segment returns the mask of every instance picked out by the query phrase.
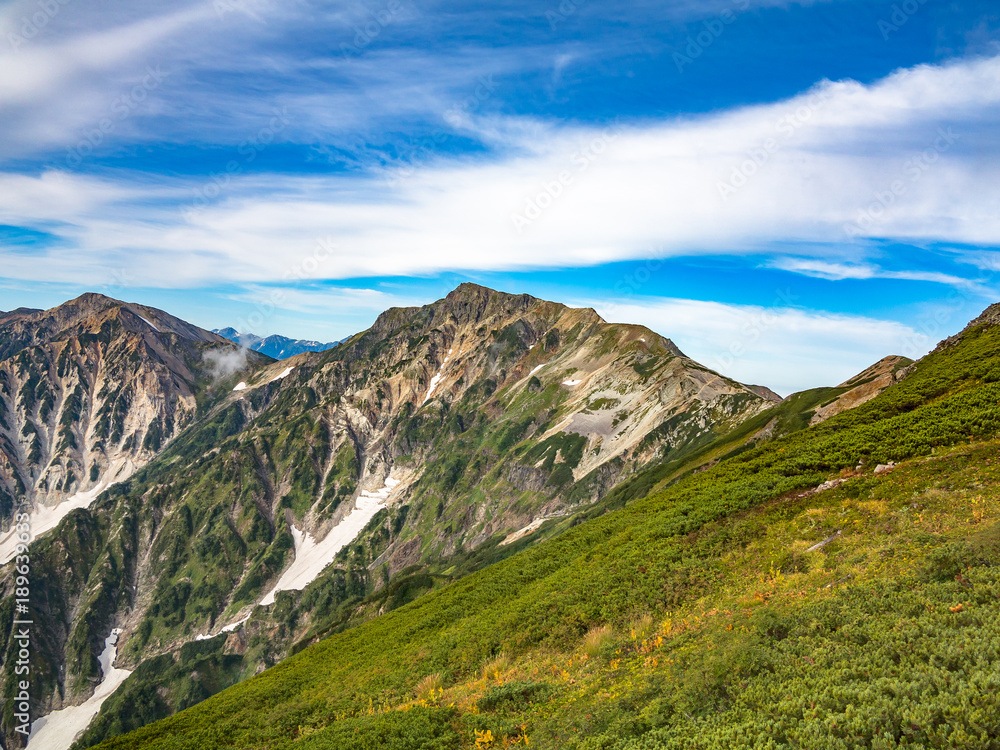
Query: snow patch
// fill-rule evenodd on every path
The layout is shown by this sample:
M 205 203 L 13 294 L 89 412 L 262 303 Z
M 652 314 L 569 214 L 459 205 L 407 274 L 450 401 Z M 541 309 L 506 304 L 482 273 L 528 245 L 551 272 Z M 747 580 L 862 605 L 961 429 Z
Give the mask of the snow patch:
M 295 366 L 289 366 L 283 371 L 279 374 L 273 378 L 268 382 L 274 382 L 278 380 L 282 379 L 288 376 L 293 370 Z
M 266 606 L 274 603 L 276 594 L 281 591 L 301 590 L 318 577 L 342 548 L 351 543 L 386 503 L 392 491 L 401 482 L 389 477 L 382 488 L 375 491 L 362 491 L 353 510 L 320 541 L 292 526 L 295 556 L 293 562 L 284 572 L 270 592 L 260 601 L 261 606 Z
M 574 386 L 578 385 L 584 381 L 577 379 L 572 380 L 567 380 L 562 382 L 563 385 L 570 386 Z
M 432 378 L 428 391 L 422 402 L 422 404 L 426 403 L 432 396 L 443 375 L 444 370 L 451 358 L 454 349 L 449 349 L 448 355 L 444 358 L 438 371 Z
M 68 707 L 51 713 L 33 722 L 27 744 L 28 750 L 68 750 L 79 734 L 85 730 L 104 702 L 132 672 L 128 670 L 117 669 L 113 666 L 117 653 L 117 642 L 122 630 L 115 628 L 105 641 L 105 647 L 99 658 L 102 671 L 102 680 L 91 697 L 81 705 Z
M 141 315 L 130 307 L 127 309 L 157 332 L 163 332 L 156 325 L 146 318 Z
M 544 364 L 540 364 L 534 368 L 529 372 L 529 376 L 533 375 L 537 372 L 544 367 Z
M 126 464 L 122 463 L 115 469 L 110 469 L 95 487 L 85 491 L 78 492 L 54 506 L 40 505 L 31 511 L 27 522 L 30 529 L 30 541 L 32 542 L 45 533 L 55 528 L 64 517 L 74 510 L 89 507 L 103 491 L 125 477 L 120 475 Z M 0 565 L 5 564 L 16 556 L 18 543 L 22 543 L 17 532 L 17 525 L 12 523 L 10 531 L 0 539 Z M 126 476 L 132 473 L 127 471 Z
M 245 382 L 241 381 L 233 388 L 233 391 L 241 391 L 246 389 L 247 388 L 247 384 Z
M 141 316 L 137 316 L 146 323 L 157 332 L 163 332 L 157 326 L 150 321 L 144 317 L 140 315 Z
M 209 640 L 225 633 L 232 633 L 249 620 L 251 614 L 247 614 L 244 618 L 235 623 L 222 627 L 218 633 L 212 634 L 199 634 L 195 640 L 198 641 Z

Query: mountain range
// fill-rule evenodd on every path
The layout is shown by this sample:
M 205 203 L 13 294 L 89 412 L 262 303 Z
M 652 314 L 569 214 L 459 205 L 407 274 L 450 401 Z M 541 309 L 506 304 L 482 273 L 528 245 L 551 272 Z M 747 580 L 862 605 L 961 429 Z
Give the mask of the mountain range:
M 230 327 L 219 329 L 213 329 L 212 333 L 217 334 L 244 347 L 278 360 L 289 358 L 305 352 L 318 352 L 331 349 L 340 343 L 340 341 L 323 343 L 318 341 L 293 339 L 279 335 L 271 335 L 263 338 L 252 333 L 241 333 Z
M 501 747 L 523 742 L 552 747 L 668 747 L 678 726 L 761 737 L 734 719 L 721 728 L 705 724 L 738 707 L 733 673 L 754 681 L 764 667 L 725 661 L 733 644 L 689 623 L 711 621 L 706 602 L 750 612 L 738 627 L 753 630 L 772 596 L 849 569 L 849 578 L 872 580 L 895 563 L 860 564 L 870 550 L 858 538 L 847 557 L 831 558 L 855 532 L 827 508 L 835 495 L 845 516 L 872 507 L 883 477 L 902 477 L 923 488 L 922 460 L 992 438 L 997 420 L 992 374 L 1000 368 L 995 308 L 918 363 L 891 355 L 844 383 L 780 398 L 764 386 L 741 384 L 690 360 L 668 339 L 643 327 L 606 323 L 593 311 L 465 284 L 431 305 L 386 310 L 370 328 L 325 351 L 308 351 L 277 361 L 154 309 L 90 294 L 48 311 L 0 313 L 0 511 L 7 527 L 16 514 L 30 513 L 34 733 L 28 747 L 223 747 Z M 2 730 L 4 747 L 24 746 L 15 709 L 17 640 L 5 632 Z M 669 663 L 693 664 L 685 642 L 720 650 L 718 663 L 696 665 L 716 680 L 662 687 L 677 677 Z M 795 536 L 811 517 L 827 563 L 816 568 Z M 0 612 L 11 623 L 17 598 L 13 564 L 5 567 Z M 742 605 L 747 586 L 764 590 L 761 602 Z M 768 577 L 748 583 L 743 573 L 766 564 Z M 894 543 L 901 526 L 892 517 L 885 526 Z M 955 540 L 943 533 L 922 554 Z M 965 513 L 943 502 L 933 513 Z M 598 707 L 606 692 L 617 709 Z M 569 705 L 593 706 L 585 718 Z

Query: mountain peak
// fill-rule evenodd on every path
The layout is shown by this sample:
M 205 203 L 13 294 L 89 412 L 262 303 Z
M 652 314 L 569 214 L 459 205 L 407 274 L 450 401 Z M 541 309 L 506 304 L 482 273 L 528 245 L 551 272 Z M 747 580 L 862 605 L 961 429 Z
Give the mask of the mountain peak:
M 935 352 L 955 345 L 968 333 L 980 327 L 1000 325 L 1000 303 L 993 303 L 986 308 L 981 314 L 971 321 L 958 333 L 948 337 L 938 343 L 934 350 Z
M 109 310 L 123 308 L 125 303 L 102 294 L 93 292 L 88 292 L 50 309 L 37 311 L 36 315 L 55 317 L 63 321 L 78 320 L 103 313 Z
M 295 339 L 275 334 L 264 337 L 248 332 L 242 333 L 231 327 L 217 329 L 211 331 L 245 348 L 261 353 L 278 360 L 286 359 L 307 352 L 319 352 L 329 350 L 340 344 L 341 341 L 324 342 L 313 340 L 305 340 Z
M 542 301 L 528 294 L 516 295 L 467 282 L 458 286 L 443 299 L 435 303 L 431 307 L 440 309 L 461 322 L 475 322 L 487 317 L 502 316 L 514 316 L 525 312 Z
M 47 310 L 32 310 L 22 309 L 0 315 L 0 359 L 11 356 L 19 350 L 47 341 L 72 339 L 82 334 L 94 335 L 106 330 L 107 325 L 118 326 L 132 335 L 161 337 L 173 335 L 194 343 L 217 345 L 224 342 L 224 338 L 197 327 L 156 308 L 134 303 L 120 301 L 99 293 L 89 292 Z
M 87 292 L 63 304 L 70 305 L 74 304 L 98 306 L 106 307 L 111 305 L 118 306 L 124 305 L 123 302 L 100 293 L 92 292 Z
M 512 294 L 471 282 L 463 282 L 445 296 L 445 301 L 451 302 L 481 299 L 496 299 L 510 301 L 521 299 L 537 299 L 526 294 Z

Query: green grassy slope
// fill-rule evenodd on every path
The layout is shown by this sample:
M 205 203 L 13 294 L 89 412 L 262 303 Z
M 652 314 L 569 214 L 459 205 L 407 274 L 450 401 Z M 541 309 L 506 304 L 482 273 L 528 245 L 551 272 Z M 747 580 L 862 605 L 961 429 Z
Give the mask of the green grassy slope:
M 995 660 L 998 581 L 994 535 L 982 532 L 996 519 L 992 442 L 977 449 L 962 446 L 997 437 L 1000 425 L 1000 329 L 982 326 L 927 357 L 907 379 L 869 403 L 805 431 L 744 451 L 621 510 L 604 515 L 360 627 L 327 639 L 254 678 L 166 720 L 99 746 L 105 748 L 376 748 L 494 747 L 527 742 L 541 747 L 654 748 L 702 746 L 989 747 L 997 732 Z M 807 526 L 814 542 L 842 531 L 823 549 L 808 553 L 797 537 Z M 908 462 L 887 476 L 873 477 L 870 467 L 891 460 Z M 832 490 L 810 495 L 806 490 L 841 474 L 845 482 Z M 941 518 L 911 523 L 926 507 Z

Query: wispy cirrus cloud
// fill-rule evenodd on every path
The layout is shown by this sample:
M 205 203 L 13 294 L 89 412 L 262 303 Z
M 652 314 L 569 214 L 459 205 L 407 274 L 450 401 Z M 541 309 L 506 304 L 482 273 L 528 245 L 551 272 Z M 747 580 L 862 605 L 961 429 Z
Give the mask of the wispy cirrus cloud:
M 808 258 L 778 257 L 770 265 L 779 269 L 830 280 L 859 279 L 892 279 L 929 282 L 956 286 L 965 288 L 976 289 L 980 286 L 973 280 L 955 275 L 933 271 L 911 270 L 887 270 L 873 263 L 840 263 Z M 985 296 L 991 292 L 984 287 L 980 289 Z
M 592 264 L 653 255 L 732 252 L 775 254 L 778 243 L 801 243 L 820 256 L 832 250 L 850 260 L 833 262 L 821 257 L 780 259 L 779 268 L 831 278 L 877 277 L 963 284 L 955 275 L 921 269 L 882 270 L 866 258 L 870 240 L 965 243 L 986 248 L 1000 247 L 1000 147 L 987 123 L 1000 127 L 1000 56 L 907 69 L 867 86 L 851 81 L 823 83 L 793 99 L 705 116 L 603 127 L 563 126 L 515 118 L 505 131 L 506 148 L 492 154 L 433 154 L 399 181 L 377 168 L 355 175 L 233 174 L 193 211 L 184 211 L 205 182 L 130 174 L 91 176 L 48 171 L 37 177 L 0 175 L 0 221 L 44 229 L 62 236 L 66 242 L 45 252 L 55 273 L 81 279 L 98 272 L 101 258 L 123 263 L 142 283 L 195 285 L 212 279 L 242 281 L 268 280 L 323 236 L 338 242 L 336 261 L 312 272 L 315 279 Z M 846 231 L 889 184 L 906 183 L 866 226 L 867 238 Z M 733 172 L 762 160 L 734 193 L 723 190 Z M 13 262 L 7 272 L 13 277 L 34 278 L 38 264 Z M 942 129 L 952 129 L 957 137 L 947 150 L 933 147 Z M 468 119 L 493 134 L 503 121 L 494 116 Z M 791 130 L 764 158 L 757 151 Z M 930 159 L 915 173 L 914 159 Z
M 239 143 L 251 117 L 285 107 L 293 111 L 295 124 L 284 136 L 297 144 L 338 141 L 354 145 L 367 132 L 376 143 L 394 128 L 441 124 L 441 114 L 465 99 L 483 75 L 504 75 L 515 81 L 528 75 L 549 75 L 554 61 L 631 55 L 613 35 L 593 33 L 614 18 L 618 29 L 658 28 L 710 16 L 734 0 L 693 3 L 686 0 L 633 5 L 627 18 L 603 4 L 579 3 L 527 6 L 520 2 L 502 2 L 485 9 L 460 3 L 377 0 L 371 2 L 283 3 L 272 0 L 183 0 L 174 4 L 161 1 L 111 7 L 86 0 L 40 3 L 36 0 L 17 0 L 0 9 L 0 109 L 5 117 L 0 159 L 38 157 L 73 146 L 81 133 L 107 114 L 108 104 L 130 88 L 151 64 L 169 72 L 171 82 L 134 120 L 108 140 L 117 144 L 190 142 Z M 775 7 L 790 3 L 735 0 L 748 7 Z M 581 23 L 589 30 L 579 39 Z M 553 25 L 553 12 L 563 20 Z

